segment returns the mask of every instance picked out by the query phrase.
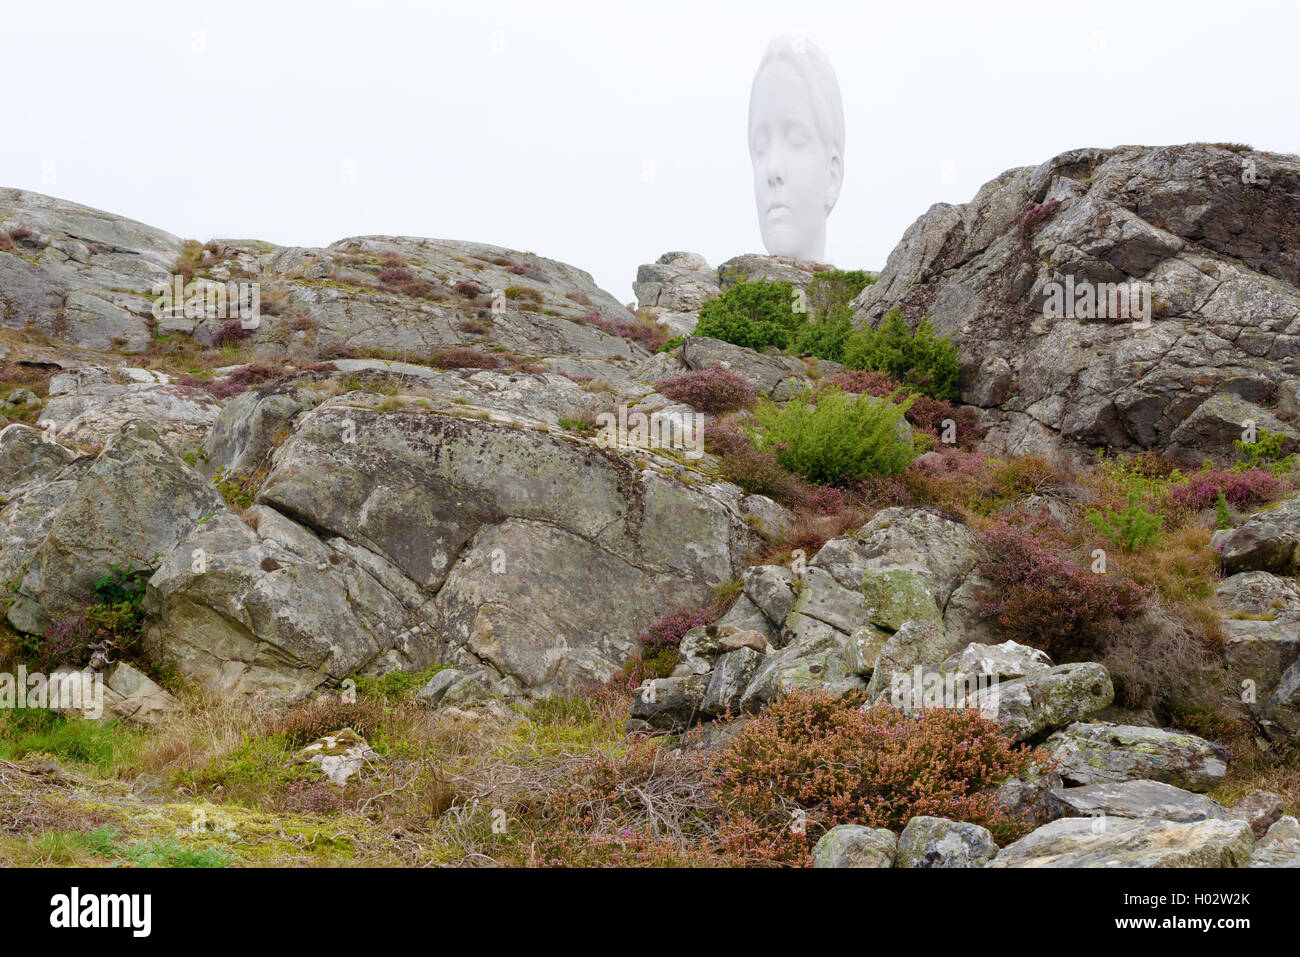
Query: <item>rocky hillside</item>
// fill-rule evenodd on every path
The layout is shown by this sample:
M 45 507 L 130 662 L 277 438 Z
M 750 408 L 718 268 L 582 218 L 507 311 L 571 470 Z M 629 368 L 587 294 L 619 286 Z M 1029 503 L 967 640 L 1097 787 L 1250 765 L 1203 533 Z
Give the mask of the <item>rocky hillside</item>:
M 986 410 L 990 445 L 1008 453 L 1076 451 L 1082 446 L 1161 450 L 1196 465 L 1206 455 L 1228 455 L 1246 417 L 1287 436 L 1292 444 L 1300 437 L 1286 420 L 1300 410 L 1300 160 L 1230 145 L 1199 145 L 1073 150 L 1034 167 L 1010 170 L 989 183 L 966 206 L 934 205 L 909 228 L 875 283 L 855 303 L 860 320 L 873 323 L 897 305 L 916 318 L 927 313 L 941 332 L 951 335 L 963 358 L 962 400 Z M 1153 299 L 1149 323 L 1119 318 L 1045 319 L 1046 285 L 1068 276 L 1080 283 L 1148 283 Z
M 182 794 L 282 811 L 356 814 L 355 848 L 382 845 L 390 818 L 418 837 L 399 862 L 808 864 L 823 866 L 1260 865 L 1300 863 L 1300 757 L 1300 518 L 1294 469 L 1300 392 L 1300 160 L 1241 147 L 1203 145 L 1076 151 L 997 177 L 966 206 L 935 205 L 909 229 L 879 274 L 744 254 L 713 268 L 695 253 L 672 252 L 640 268 L 626 307 L 571 265 L 475 242 L 372 236 L 307 250 L 244 240 L 186 241 L 132 221 L 33 193 L 0 189 L 0 575 L 7 588 L 0 662 L 104 683 L 112 735 L 97 773 L 154 776 L 169 821 Z M 1141 284 L 1150 315 L 1052 315 L 1047 303 L 1067 277 L 1070 285 Z M 47 729 L 0 716 L 0 768 L 51 745 Z M 251 322 L 221 297 L 255 283 L 261 310 Z M 647 807 L 610 804 L 609 774 L 646 796 Z M 859 773 L 805 781 L 799 763 L 842 766 Z M 12 780 L 45 796 L 47 780 L 24 764 Z M 772 804 L 744 784 L 761 764 Z M 474 830 L 493 806 L 514 826 Z M 942 755 L 890 783 L 915 753 Z M 904 780 L 938 781 L 936 793 L 916 794 Z

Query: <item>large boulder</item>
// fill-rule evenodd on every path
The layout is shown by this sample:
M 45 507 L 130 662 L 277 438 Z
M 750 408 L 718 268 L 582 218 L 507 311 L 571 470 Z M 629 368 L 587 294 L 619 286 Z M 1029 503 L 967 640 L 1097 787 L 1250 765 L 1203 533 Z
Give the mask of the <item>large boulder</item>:
M 1296 549 L 1300 541 L 1300 498 L 1294 498 L 1256 512 L 1234 530 L 1216 533 L 1213 540 L 1214 547 L 1218 550 L 1225 574 L 1233 575 L 1239 572 L 1258 570 L 1283 575 L 1293 574 L 1296 567 Z
M 0 430 L 0 495 L 34 480 L 40 479 L 60 470 L 76 457 L 76 453 L 54 441 L 48 432 L 14 422 Z
M 1269 828 L 1263 837 L 1259 839 L 1249 864 L 1250 867 L 1300 867 L 1300 823 L 1296 818 L 1288 816 L 1281 818 Z
M 154 283 L 168 283 L 184 244 L 174 235 L 125 218 L 22 189 L 0 189 L 0 220 L 8 231 L 22 229 L 26 234 L 12 252 L 0 251 L 0 325 L 14 329 L 30 325 L 52 338 L 96 350 L 119 349 L 136 352 L 144 350 L 153 338 L 150 327 L 152 303 L 149 293 Z
M 1049 671 L 1053 666 L 1049 656 L 1044 651 L 1008 640 L 996 645 L 976 643 L 969 644 L 960 652 L 950 657 L 939 665 L 939 670 L 943 673 L 1014 679 Z
M 531 253 L 476 242 L 384 236 L 344 238 L 324 248 L 280 247 L 254 240 L 213 240 L 189 266 L 197 291 L 255 278 L 261 285 L 261 315 L 245 341 L 259 356 L 280 356 L 286 346 L 336 343 L 361 350 L 424 351 L 446 346 L 491 345 L 533 356 L 583 356 L 613 362 L 644 359 L 648 351 L 617 334 L 620 325 L 632 323 L 633 315 L 581 269 Z M 13 251 L 0 251 L 0 325 L 18 329 L 29 324 L 52 338 L 96 350 L 144 351 L 154 339 L 154 330 L 210 342 L 230 315 L 155 316 L 155 285 L 171 289 L 185 245 L 178 237 L 115 215 L 27 191 L 0 189 L 0 222 L 26 233 Z
M 899 837 L 887 829 L 866 827 L 858 825 L 840 825 L 829 830 L 819 839 L 812 852 L 812 867 L 817 868 L 887 868 L 894 867 Z
M 789 613 L 781 620 L 793 634 L 803 634 L 810 628 L 829 627 L 842 634 L 848 634 L 868 620 L 868 611 L 861 589 L 846 589 L 821 568 L 809 567 L 800 582 L 800 591 Z
M 1231 575 L 1217 584 L 1215 591 L 1215 603 L 1229 616 L 1245 618 L 1275 617 L 1284 612 L 1300 612 L 1300 586 L 1293 578 L 1283 577 L 1263 571 L 1247 571 Z
M 212 524 L 169 559 L 151 584 L 149 602 L 159 624 L 151 633 L 159 648 L 200 683 L 243 694 L 279 685 L 291 697 L 357 672 L 438 665 L 487 668 L 483 683 L 536 695 L 574 694 L 613 675 L 639 647 L 638 634 L 665 610 L 708 602 L 714 587 L 737 577 L 753 537 L 741 514 L 742 495 L 734 486 L 680 480 L 677 463 L 648 453 L 642 458 L 546 431 L 400 403 L 395 411 L 381 411 L 371 399 L 349 393 L 293 417 L 290 435 L 272 452 L 270 469 L 257 496 L 255 531 L 230 521 Z M 221 557 L 202 572 L 191 571 L 188 555 L 196 547 Z M 295 593 L 335 596 L 289 608 Z M 735 702 L 734 687 L 718 698 L 722 707 Z M 677 720 L 661 703 L 656 721 Z M 704 682 L 691 704 L 692 713 L 707 688 Z
M 839 692 L 865 688 L 865 683 L 853 670 L 849 637 L 824 627 L 763 657 L 739 701 L 742 711 L 753 712 L 785 691 L 796 690 L 806 692 L 820 690 Z
M 3 495 L 3 504 L 0 508 L 0 582 L 19 583 L 26 573 L 28 563 L 46 538 L 60 511 L 96 460 L 89 456 L 71 458 L 70 453 L 62 468 L 15 487 Z
M 48 402 L 37 422 L 42 429 L 51 429 L 61 443 L 80 446 L 103 444 L 126 423 L 135 420 L 147 421 L 167 444 L 177 450 L 197 446 L 205 437 L 220 413 L 221 407 L 211 394 L 200 389 L 177 385 L 139 383 L 126 385 L 97 385 L 86 391 L 58 395 Z
M 1280 434 L 1283 438 L 1282 450 L 1285 454 L 1294 451 L 1300 443 L 1300 434 L 1272 412 L 1231 392 L 1216 394 L 1205 400 L 1170 434 L 1167 455 L 1175 461 L 1189 465 L 1198 465 L 1207 457 L 1228 461 L 1234 457 L 1236 442 L 1245 440 L 1261 431 Z
M 1187 822 L 1232 816 L 1224 806 L 1203 796 L 1161 782 L 1149 780 L 1133 780 L 1068 788 L 1055 788 L 1050 793 L 1050 802 L 1057 817 L 1088 817 L 1155 818 L 1171 821 Z
M 1171 448 L 1178 428 L 1209 398 L 1230 393 L 1258 406 L 1275 394 L 1279 409 L 1291 403 L 1300 375 L 1295 318 L 1300 311 L 1300 254 L 1293 234 L 1300 217 L 1300 158 L 1195 143 L 1178 146 L 1072 150 L 1037 166 L 1009 170 L 983 186 L 967 205 L 935 204 L 906 231 L 879 278 L 854 301 L 859 322 L 875 326 L 891 308 L 902 307 L 913 325 L 929 314 L 938 332 L 951 336 L 961 357 L 962 399 L 986 407 L 987 445 L 995 452 L 1037 452 L 1071 458 L 1090 445 L 1122 449 Z M 1102 318 L 1074 308 L 1057 318 L 1048 301 L 1061 298 L 1070 283 L 1148 283 L 1150 310 Z M 1246 165 L 1259 176 L 1242 177 Z
M 890 632 L 896 632 L 909 622 L 931 622 L 938 628 L 943 616 L 923 578 L 915 572 L 902 568 L 869 568 L 864 571 L 861 586 L 866 621 Z
M 224 503 L 215 488 L 177 458 L 150 424 L 136 420 L 123 425 L 82 476 L 53 521 L 43 541 L 32 556 L 8 614 L 10 623 L 22 631 L 42 635 L 56 616 L 80 610 L 95 599 L 95 582 L 118 571 L 144 569 L 171 551 L 205 519 L 224 510 Z
M 1142 779 L 1159 781 L 1195 792 L 1209 791 L 1223 781 L 1227 771 L 1228 755 L 1224 750 L 1203 739 L 1188 733 L 1152 728 L 1100 723 L 1076 723 L 1050 737 L 1044 746 L 1057 758 L 1057 770 L 1068 783 L 1086 785 Z
M 1097 867 L 1126 868 L 1243 867 L 1249 864 L 1254 847 L 1254 839 L 1248 824 L 1242 821 L 1211 819 L 1188 822 L 1167 821 L 1156 818 L 1062 818 L 1049 823 L 1002 849 L 988 866 L 995 868 L 1022 867 Z
M 1017 740 L 1033 738 L 1047 730 L 1064 726 L 1103 709 L 1113 701 L 1114 689 L 1106 669 L 1097 663 L 1072 663 L 1058 666 L 1011 681 L 995 683 L 982 688 L 966 704 L 979 707 L 981 713 L 996 720 Z
M 959 868 L 982 867 L 996 855 L 998 848 L 990 832 L 985 828 L 975 824 L 928 816 L 917 816 L 910 820 L 898 837 L 897 866 L 905 868 Z
M 744 594 L 769 621 L 782 625 L 793 608 L 798 596 L 792 571 L 784 566 L 752 566 L 745 571 L 743 578 Z
M 804 289 L 811 283 L 817 271 L 826 267 L 821 264 L 784 257 L 759 254 L 741 254 L 722 263 L 718 268 L 717 273 L 720 285 L 724 291 L 739 282 L 789 282 L 797 288 Z
M 1300 739 L 1300 659 L 1293 662 L 1282 675 L 1261 708 L 1265 730 L 1270 736 L 1292 746 Z
M 1009 819 L 1035 825 L 1039 825 L 1055 818 L 1059 813 L 1058 807 L 1051 797 L 1051 791 L 1063 785 L 1062 777 L 1053 769 L 1044 770 L 1036 763 L 1031 763 L 1027 769 L 1002 781 L 995 790 L 994 794 L 997 806 L 1003 809 Z
M 49 707 L 65 714 L 98 721 L 123 721 L 138 725 L 158 727 L 173 719 L 181 707 L 168 692 L 128 662 L 116 662 L 101 674 L 88 668 L 77 670 L 65 668 L 56 670 L 49 678 Z
M 1255 570 L 1237 573 L 1220 582 L 1216 590 L 1216 602 L 1221 609 L 1224 658 L 1234 697 L 1260 724 L 1265 733 L 1284 742 L 1300 725 L 1295 719 L 1294 686 L 1290 670 L 1300 658 L 1300 589 L 1294 579 Z
M 250 473 L 267 464 L 277 442 L 287 436 L 294 418 L 300 413 L 317 405 L 319 398 L 307 390 L 291 385 L 277 385 L 241 392 L 228 402 L 214 422 L 204 442 L 200 471 L 209 476 L 219 473 Z
M 827 542 L 812 560 L 810 566 L 824 569 L 845 587 L 862 588 L 864 572 L 901 570 L 916 573 L 940 611 L 946 606 L 954 592 L 974 570 L 980 555 L 973 533 L 957 516 L 933 507 L 893 507 L 881 510 L 855 534 Z
M 750 349 L 713 338 L 691 336 L 681 346 L 676 354 L 690 370 L 700 370 L 715 365 L 721 365 L 747 380 L 759 394 L 779 400 L 788 399 L 811 383 L 807 368 L 798 359 L 783 355 L 760 354 Z
M 898 707 L 904 707 L 903 698 L 912 699 L 916 692 L 914 676 L 921 666 L 941 661 L 952 652 L 951 644 L 938 621 L 916 619 L 905 621 L 898 630 L 885 641 L 876 658 L 867 691 L 869 698 L 876 700 L 887 697 Z M 945 704 L 950 707 L 957 705 L 954 700 Z M 903 686 L 909 689 L 909 694 L 903 695 Z
M 644 723 L 644 727 L 668 730 L 686 728 L 699 714 L 702 701 L 707 691 L 710 679 L 708 675 L 690 675 L 647 680 L 639 689 L 632 702 L 630 712 L 632 723 Z M 633 729 L 641 724 L 632 724 Z
M 206 521 L 193 535 L 169 553 L 148 583 L 144 606 L 148 616 L 145 644 L 154 655 L 172 662 L 183 677 L 213 694 L 228 696 L 254 695 L 293 700 L 318 688 L 331 686 L 388 656 L 414 671 L 440 662 L 422 593 L 389 564 L 339 539 L 323 540 L 312 530 L 269 509 L 255 508 L 244 519 L 225 511 Z
M 453 668 L 444 668 L 436 673 L 415 696 L 414 701 L 422 707 L 436 708 L 465 705 L 488 700 L 492 693 L 478 675 Z
M 1245 820 L 1251 827 L 1252 831 L 1257 839 L 1262 838 L 1272 825 L 1282 817 L 1284 806 L 1283 798 L 1277 794 L 1257 789 L 1242 799 L 1228 811 L 1226 816 L 1235 819 Z
M 697 254 L 685 252 L 667 252 L 654 263 L 640 266 L 633 287 L 639 308 L 652 310 L 658 320 L 676 333 L 690 335 L 694 330 L 698 317 L 698 312 L 703 303 L 720 294 L 717 272 L 710 267 L 705 259 Z

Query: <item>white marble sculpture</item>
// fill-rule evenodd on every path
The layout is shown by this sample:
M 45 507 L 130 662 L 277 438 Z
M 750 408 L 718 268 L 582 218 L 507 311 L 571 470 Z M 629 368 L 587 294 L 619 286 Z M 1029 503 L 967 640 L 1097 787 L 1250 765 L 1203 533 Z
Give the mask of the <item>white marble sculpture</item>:
M 760 232 L 768 254 L 822 263 L 825 257 L 826 220 L 838 197 L 843 177 L 844 119 L 839 86 L 833 70 L 824 53 L 804 38 L 787 36 L 772 40 L 759 66 L 751 88 L 748 131 Z

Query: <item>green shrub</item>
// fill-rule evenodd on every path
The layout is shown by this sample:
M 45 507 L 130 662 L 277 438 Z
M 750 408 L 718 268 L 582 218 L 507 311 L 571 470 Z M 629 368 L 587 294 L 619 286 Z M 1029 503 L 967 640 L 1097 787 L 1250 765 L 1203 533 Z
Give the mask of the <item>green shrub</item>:
M 369 676 L 356 676 L 357 689 L 362 699 L 382 705 L 394 705 L 410 702 L 414 697 L 444 666 L 436 666 L 416 672 L 391 671 L 379 677 Z
M 269 737 L 246 737 L 243 743 L 232 751 L 212 758 L 204 765 L 193 768 L 176 768 L 171 773 L 171 784 L 177 788 L 186 788 L 191 793 L 201 795 L 220 793 L 223 802 L 248 807 L 258 807 L 270 796 L 283 793 L 293 782 L 318 779 L 319 771 L 310 765 L 293 761 L 296 747 L 284 735 L 275 734 Z
M 836 318 L 812 321 L 800 329 L 791 351 L 800 355 L 809 355 L 828 360 L 838 362 L 842 360 L 846 344 L 855 331 L 852 321 L 847 315 Z
M 791 345 L 798 331 L 807 322 L 806 314 L 795 311 L 795 295 L 792 283 L 763 281 L 755 283 L 739 282 L 720 296 L 702 304 L 694 336 L 714 338 L 759 351 L 773 346 L 783 350 Z
M 253 474 L 231 473 L 221 470 L 214 476 L 213 480 L 227 505 L 236 510 L 241 512 L 251 507 L 254 503 L 256 495 L 266 477 L 266 470 L 262 469 Z M 355 376 L 349 379 L 348 384 L 349 388 L 355 385 L 354 391 L 372 391 L 364 386 Z
M 1232 516 L 1224 492 L 1220 489 L 1215 504 L 1215 527 L 1220 530 L 1226 530 L 1233 528 Z
M 824 270 L 815 274 L 806 289 L 802 308 L 792 282 L 739 282 L 722 295 L 703 304 L 695 335 L 715 338 L 760 351 L 772 346 L 798 354 L 814 356 L 832 361 L 842 361 L 846 344 L 855 332 L 850 303 L 866 287 L 876 281 L 863 271 Z
M 1253 468 L 1258 468 L 1279 476 L 1293 471 L 1296 458 L 1295 453 L 1283 456 L 1283 447 L 1286 437 L 1281 433 L 1274 433 L 1259 428 L 1256 441 L 1249 443 L 1239 440 L 1234 441 L 1234 449 L 1243 460 L 1232 467 L 1232 472 L 1243 472 Z
M 825 270 L 815 274 L 806 291 L 809 308 L 814 319 L 825 321 L 848 313 L 850 303 L 864 288 L 875 283 L 876 279 L 859 270 L 849 271 Z
M 233 855 L 225 849 L 184 847 L 173 840 L 158 839 L 147 843 L 137 843 L 122 849 L 122 853 L 126 860 L 138 867 L 208 868 L 225 868 L 233 862 Z
M 843 361 L 849 368 L 884 371 L 896 380 L 914 388 L 923 394 L 937 399 L 954 400 L 958 398 L 958 353 L 948 338 L 937 334 L 928 321 L 923 319 L 914 332 L 909 327 L 900 308 L 895 308 L 886 314 L 877 330 L 863 329 L 850 336 L 844 345 Z
M 880 398 L 831 390 L 821 396 L 814 405 L 806 395 L 797 395 L 783 406 L 764 399 L 755 407 L 754 416 L 762 430 L 751 436 L 760 450 L 773 452 L 782 466 L 819 484 L 836 485 L 878 476 L 894 475 L 906 468 L 918 452 L 915 443 L 901 439 L 898 427 L 912 402 L 911 397 L 896 405 L 890 398 Z
M 807 288 L 808 322 L 800 329 L 791 351 L 803 355 L 810 355 L 836 362 L 842 361 L 845 344 L 855 331 L 850 303 L 867 286 L 876 281 L 861 270 L 854 271 L 825 270 L 816 274 Z
M 1157 541 L 1160 537 L 1161 518 L 1145 510 L 1136 492 L 1129 494 L 1127 507 L 1121 511 L 1088 509 L 1085 513 L 1085 518 L 1091 527 L 1132 551 Z

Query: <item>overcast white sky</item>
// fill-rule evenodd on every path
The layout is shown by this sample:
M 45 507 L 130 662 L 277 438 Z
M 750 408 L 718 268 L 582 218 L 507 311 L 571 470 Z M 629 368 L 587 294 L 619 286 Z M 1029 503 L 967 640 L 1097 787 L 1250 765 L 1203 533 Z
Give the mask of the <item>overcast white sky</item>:
M 602 287 L 628 302 L 637 266 L 675 248 L 702 252 L 713 266 L 741 252 L 761 252 L 746 141 L 748 86 L 768 39 L 783 32 L 804 34 L 825 49 L 839 75 L 846 115 L 845 181 L 828 229 L 827 258 L 843 268 L 879 268 L 908 225 L 934 201 L 963 202 L 1004 168 L 1033 165 L 1072 147 L 1230 140 L 1277 152 L 1300 152 L 1299 2 L 1259 0 L 1155 2 L 886 2 L 494 2 L 490 0 L 364 0 L 72 3 L 0 0 L 5 88 L 0 116 L 0 185 L 32 189 L 135 218 L 187 238 L 256 237 L 287 245 L 322 245 L 353 234 L 397 234 L 475 240 L 536 252 L 589 270 Z

